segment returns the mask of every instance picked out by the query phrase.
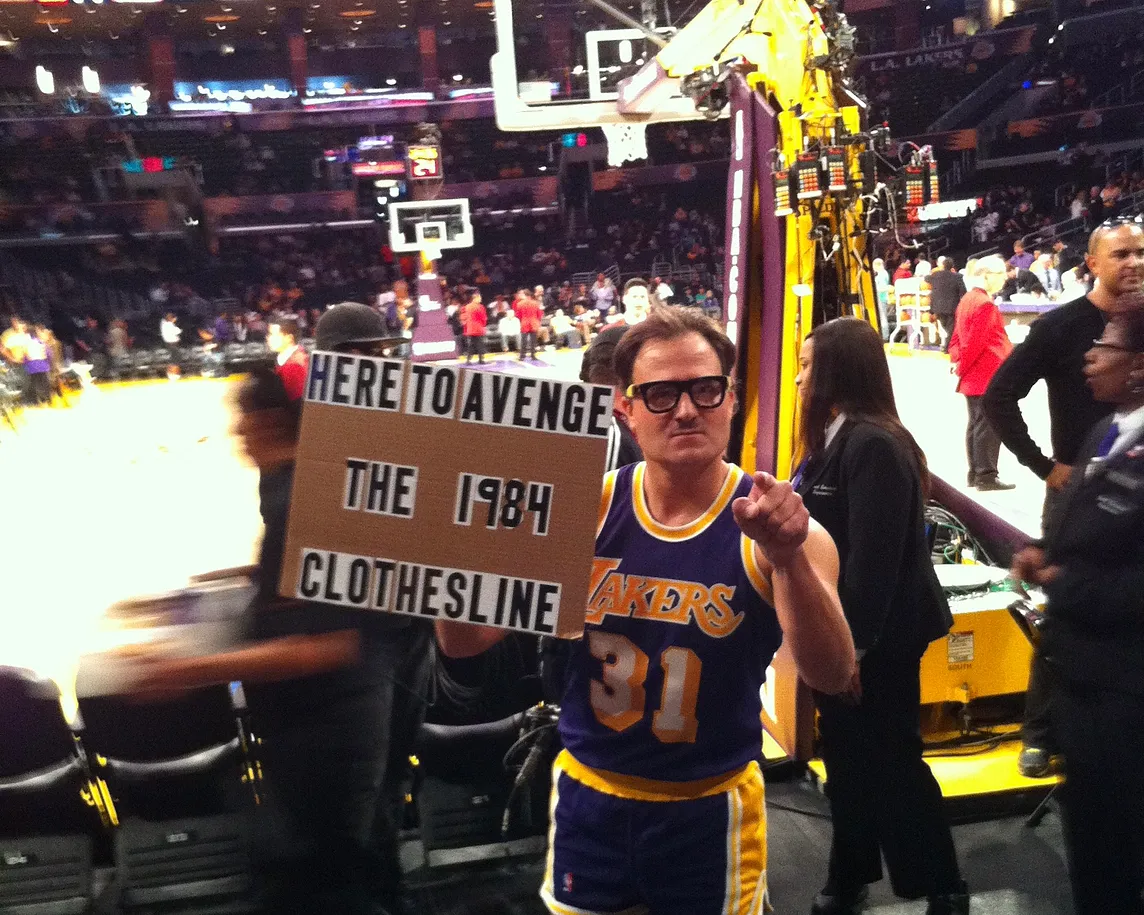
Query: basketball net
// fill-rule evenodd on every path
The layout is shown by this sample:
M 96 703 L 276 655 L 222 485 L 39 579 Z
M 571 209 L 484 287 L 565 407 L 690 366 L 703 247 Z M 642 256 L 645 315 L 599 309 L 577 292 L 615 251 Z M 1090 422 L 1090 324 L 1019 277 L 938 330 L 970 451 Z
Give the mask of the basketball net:
M 605 123 L 600 125 L 604 132 L 607 143 L 607 162 L 610 167 L 618 167 L 625 162 L 646 159 L 648 155 L 646 135 L 646 124 L 638 122 L 623 122 L 619 123 Z
M 440 259 L 442 251 L 440 247 L 427 242 L 424 242 L 421 251 L 421 264 L 420 275 L 434 275 L 434 263 Z

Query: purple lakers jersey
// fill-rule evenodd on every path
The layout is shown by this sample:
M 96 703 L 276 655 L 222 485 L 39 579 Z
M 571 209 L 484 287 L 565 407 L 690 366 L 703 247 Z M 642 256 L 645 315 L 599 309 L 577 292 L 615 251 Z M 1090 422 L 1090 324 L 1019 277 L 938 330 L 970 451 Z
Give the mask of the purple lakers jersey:
M 655 781 L 692 781 L 728 773 L 759 757 L 762 749 L 760 686 L 782 638 L 768 583 L 757 561 L 753 543 L 740 532 L 731 512 L 732 501 L 751 492 L 751 477 L 732 466 L 716 501 L 697 521 L 683 527 L 664 527 L 648 511 L 643 486 L 645 467 L 641 462 L 606 475 L 584 635 L 572 649 L 559 728 L 565 747 L 578 762 L 593 768 Z

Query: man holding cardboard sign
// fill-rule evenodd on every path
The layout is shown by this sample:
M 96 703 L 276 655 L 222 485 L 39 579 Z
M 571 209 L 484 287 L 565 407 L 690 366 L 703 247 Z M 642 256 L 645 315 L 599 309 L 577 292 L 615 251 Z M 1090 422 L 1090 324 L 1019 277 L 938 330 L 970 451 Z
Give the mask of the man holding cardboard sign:
M 628 331 L 616 349 L 614 363 L 627 391 L 623 407 L 647 461 L 607 475 L 598 521 L 585 631 L 573 650 L 559 724 L 565 749 L 555 764 L 551 842 L 541 897 L 556 914 L 649 911 L 654 915 L 744 915 L 759 912 L 767 890 L 763 779 L 756 763 L 762 743 L 759 690 L 779 641 L 785 638 L 804 679 L 816 689 L 833 694 L 846 688 L 855 666 L 854 646 L 837 595 L 838 558 L 829 535 L 814 523 L 789 484 L 762 473 L 751 476 L 724 461 L 736 401 L 730 380 L 735 348 L 712 321 L 690 311 L 664 309 Z M 476 654 L 502 637 L 499 631 L 438 621 L 438 642 L 449 655 Z

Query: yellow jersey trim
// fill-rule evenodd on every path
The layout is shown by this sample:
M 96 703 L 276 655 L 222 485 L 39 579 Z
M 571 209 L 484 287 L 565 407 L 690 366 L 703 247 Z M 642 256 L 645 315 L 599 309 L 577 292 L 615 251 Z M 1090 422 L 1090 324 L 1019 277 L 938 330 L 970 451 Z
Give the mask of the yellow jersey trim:
M 743 534 L 741 538 L 741 554 L 744 568 L 753 587 L 764 600 L 773 607 L 774 603 L 773 587 L 771 582 L 759 563 L 759 559 L 754 541 Z
M 604 477 L 600 503 L 598 513 L 598 521 L 596 531 L 597 538 L 600 536 L 612 506 L 617 475 L 617 471 L 609 471 Z
M 637 519 L 643 529 L 649 534 L 662 540 L 673 542 L 678 542 L 692 538 L 702 533 L 729 505 L 742 476 L 741 468 L 729 464 L 727 475 L 722 487 L 714 502 L 700 517 L 686 525 L 678 527 L 664 525 L 655 520 L 647 506 L 644 485 L 646 463 L 642 462 L 637 465 L 633 474 L 632 489 L 633 508 Z
M 563 772 L 576 781 L 604 794 L 631 800 L 657 802 L 668 802 L 703 798 L 735 790 L 750 780 L 757 769 L 757 764 L 753 762 L 731 773 L 696 781 L 668 782 L 652 780 L 595 769 L 578 761 L 566 750 L 562 750 L 555 761 L 554 768 L 556 772 Z

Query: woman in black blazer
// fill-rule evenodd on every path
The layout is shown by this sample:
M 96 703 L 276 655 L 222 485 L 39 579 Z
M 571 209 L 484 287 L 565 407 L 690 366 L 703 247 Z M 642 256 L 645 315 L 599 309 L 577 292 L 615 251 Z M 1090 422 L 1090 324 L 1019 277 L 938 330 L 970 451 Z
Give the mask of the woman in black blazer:
M 1115 413 L 1094 426 L 1076 464 L 1085 471 L 1073 474 L 1062 498 L 1061 508 L 1042 545 L 1025 549 L 1014 558 L 1014 575 L 1043 588 L 1047 597 L 1041 648 L 1053 670 L 1052 721 L 1054 736 L 1065 757 L 1066 782 L 1062 799 L 1071 882 L 1077 915 L 1144 912 L 1141 895 L 1144 890 L 1144 313 L 1137 309 L 1115 315 L 1086 358 L 1085 375 L 1097 401 L 1114 404 Z
M 882 341 L 871 325 L 850 317 L 822 324 L 804 341 L 800 353 L 801 443 L 805 459 L 793 482 L 811 514 L 835 539 L 841 562 L 839 592 L 861 663 L 849 693 L 838 696 L 815 695 L 833 824 L 833 836 L 827 884 L 812 906 L 813 915 L 847 915 L 863 911 L 868 884 L 881 879 L 884 854 L 893 891 L 902 898 L 929 898 L 928 915 L 968 912 L 969 900 L 959 869 L 939 786 L 924 761 L 920 727 L 920 661 L 929 643 L 947 634 L 953 621 L 931 562 L 923 515 L 929 479 L 925 456 L 899 419 Z

